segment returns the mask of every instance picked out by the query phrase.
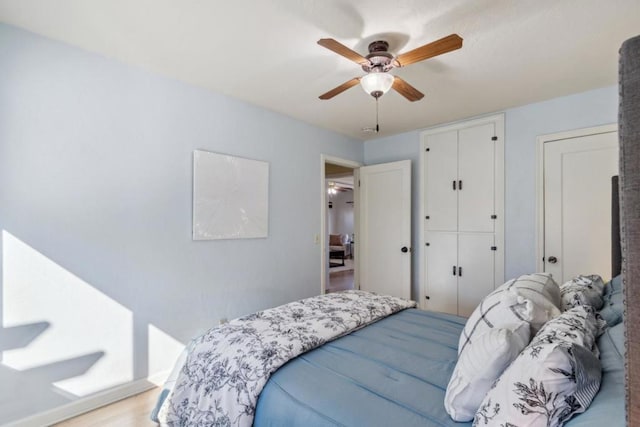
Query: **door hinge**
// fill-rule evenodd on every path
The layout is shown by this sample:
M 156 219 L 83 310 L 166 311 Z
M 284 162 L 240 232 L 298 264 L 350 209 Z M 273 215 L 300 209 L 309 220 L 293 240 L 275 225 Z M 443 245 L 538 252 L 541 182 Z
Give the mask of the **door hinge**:
M 495 246 L 491 246 L 491 250 L 494 251 L 498 250 L 497 249 L 497 247 Z
M 495 215 L 491 215 L 491 219 L 497 219 L 497 215 L 493 214 Z
M 493 141 L 497 141 L 498 139 L 498 137 L 496 136 L 494 136 L 490 139 Z

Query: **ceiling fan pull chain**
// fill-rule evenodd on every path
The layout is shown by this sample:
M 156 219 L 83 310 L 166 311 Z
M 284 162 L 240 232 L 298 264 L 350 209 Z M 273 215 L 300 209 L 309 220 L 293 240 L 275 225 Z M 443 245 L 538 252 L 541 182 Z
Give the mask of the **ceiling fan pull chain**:
M 379 98 L 376 98 L 376 133 L 380 132 L 379 131 L 379 118 L 378 109 L 379 103 L 378 105 Z

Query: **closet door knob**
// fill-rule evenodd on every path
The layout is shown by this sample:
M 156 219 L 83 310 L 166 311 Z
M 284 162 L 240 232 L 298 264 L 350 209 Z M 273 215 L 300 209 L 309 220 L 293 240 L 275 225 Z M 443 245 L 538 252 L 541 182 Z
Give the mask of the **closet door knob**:
M 408 248 L 405 246 L 401 248 L 401 250 L 403 253 L 407 253 L 408 252 Z
M 556 264 L 558 260 L 557 259 L 555 256 L 551 256 L 548 258 L 548 262 L 551 264 Z

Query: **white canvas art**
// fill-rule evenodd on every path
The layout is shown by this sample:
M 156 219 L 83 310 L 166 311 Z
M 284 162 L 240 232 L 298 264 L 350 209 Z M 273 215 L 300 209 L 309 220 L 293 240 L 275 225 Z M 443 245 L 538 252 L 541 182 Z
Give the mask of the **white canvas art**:
M 193 201 L 193 240 L 202 240 L 256 238 L 266 238 L 268 234 L 268 201 L 269 163 L 198 150 L 194 150 Z

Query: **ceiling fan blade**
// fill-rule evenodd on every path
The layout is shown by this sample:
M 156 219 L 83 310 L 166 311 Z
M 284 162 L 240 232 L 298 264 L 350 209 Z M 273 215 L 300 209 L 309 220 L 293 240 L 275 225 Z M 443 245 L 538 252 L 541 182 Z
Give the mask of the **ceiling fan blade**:
M 356 77 L 344 83 L 329 91 L 324 94 L 318 97 L 323 100 L 328 100 L 350 88 L 358 84 L 361 78 Z
M 361 65 L 365 65 L 369 64 L 369 60 L 347 47 L 335 40 L 330 38 L 325 39 L 320 39 L 317 43 L 322 46 L 344 57 Z
M 400 55 L 395 60 L 396 66 L 402 67 L 414 63 L 458 49 L 462 47 L 463 39 L 456 34 L 452 34 L 439 40 L 422 46 Z
M 414 87 L 399 77 L 395 76 L 394 81 L 392 87 L 395 90 L 403 96 L 408 100 L 412 102 L 417 101 L 423 98 L 425 94 L 423 94 Z

